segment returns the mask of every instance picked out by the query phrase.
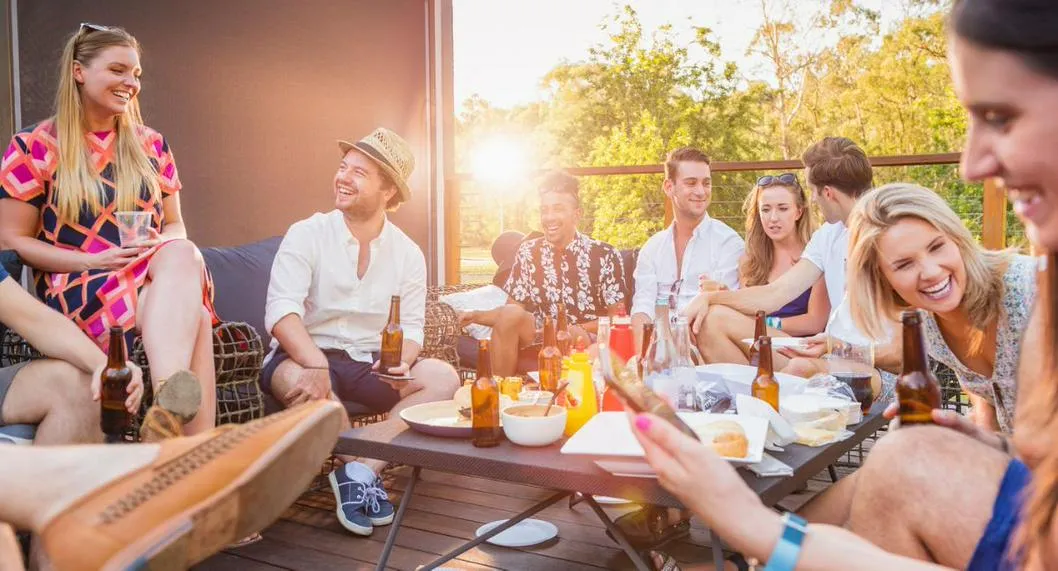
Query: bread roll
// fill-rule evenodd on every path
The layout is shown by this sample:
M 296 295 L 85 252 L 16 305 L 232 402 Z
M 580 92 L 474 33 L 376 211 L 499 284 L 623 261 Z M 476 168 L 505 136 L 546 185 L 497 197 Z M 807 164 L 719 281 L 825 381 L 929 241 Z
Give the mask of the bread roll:
M 695 431 L 703 443 L 711 447 L 720 456 L 731 458 L 745 458 L 748 454 L 748 440 L 742 426 L 737 421 L 721 420 L 696 427 Z

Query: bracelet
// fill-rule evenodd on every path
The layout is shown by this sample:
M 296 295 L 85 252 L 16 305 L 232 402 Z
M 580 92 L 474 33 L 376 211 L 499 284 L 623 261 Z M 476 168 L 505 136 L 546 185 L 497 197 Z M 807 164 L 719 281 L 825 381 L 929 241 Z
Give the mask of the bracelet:
M 806 520 L 790 512 L 785 512 L 782 517 L 784 526 L 782 534 L 768 559 L 765 571 L 793 571 L 799 558 L 803 540 L 808 530 Z
M 766 327 L 776 329 L 782 331 L 782 319 L 778 317 L 765 317 L 765 323 Z

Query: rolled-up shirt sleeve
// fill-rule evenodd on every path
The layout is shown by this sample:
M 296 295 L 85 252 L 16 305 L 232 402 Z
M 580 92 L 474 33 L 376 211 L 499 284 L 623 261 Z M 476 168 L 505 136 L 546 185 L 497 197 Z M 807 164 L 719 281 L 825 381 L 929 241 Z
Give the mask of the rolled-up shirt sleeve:
M 655 266 L 657 253 L 654 241 L 648 241 L 639 254 L 633 275 L 635 286 L 635 291 L 632 299 L 630 315 L 641 313 L 647 315 L 653 320 L 655 316 L 655 304 L 658 284 L 657 271 Z
M 310 231 L 304 223 L 296 223 L 290 227 L 281 244 L 274 259 L 268 289 L 265 313 L 265 327 L 269 333 L 283 317 L 292 314 L 305 317 L 305 302 L 308 296 L 316 263 L 316 252 Z
M 745 242 L 738 234 L 731 230 L 720 243 L 717 252 L 715 271 L 712 279 L 723 284 L 732 290 L 739 289 L 740 283 L 738 270 L 739 262 L 745 251 Z
M 426 263 L 422 252 L 416 247 L 413 251 L 409 251 L 406 257 L 406 265 L 404 278 L 400 288 L 401 303 L 400 314 L 401 323 L 405 340 L 414 341 L 422 348 L 424 341 L 424 333 L 426 298 Z

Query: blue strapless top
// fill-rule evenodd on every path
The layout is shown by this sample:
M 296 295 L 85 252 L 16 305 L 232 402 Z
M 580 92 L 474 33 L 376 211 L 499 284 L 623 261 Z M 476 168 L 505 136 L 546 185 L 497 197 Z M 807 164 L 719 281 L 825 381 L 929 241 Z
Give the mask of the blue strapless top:
M 811 287 L 796 298 L 777 311 L 771 314 L 770 317 L 787 318 L 802 315 L 806 313 L 808 309 L 809 300 L 812 289 Z

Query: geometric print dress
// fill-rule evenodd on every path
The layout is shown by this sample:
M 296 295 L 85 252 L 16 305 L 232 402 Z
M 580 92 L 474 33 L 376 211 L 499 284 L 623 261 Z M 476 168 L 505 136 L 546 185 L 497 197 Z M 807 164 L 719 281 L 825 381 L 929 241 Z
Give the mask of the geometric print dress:
M 92 163 L 102 180 L 105 196 L 99 215 L 95 215 L 85 206 L 75 223 L 58 219 L 54 188 L 58 160 L 56 130 L 52 118 L 16 133 L 0 164 L 0 199 L 12 198 L 34 205 L 40 212 L 38 239 L 64 249 L 96 253 L 120 246 L 118 227 L 114 214 L 116 210 L 113 157 L 116 150 L 117 131 L 89 132 L 85 135 Z M 139 292 L 147 280 L 149 260 L 165 243 L 149 249 L 125 266 L 117 270 L 93 269 L 79 273 L 33 271 L 35 292 L 46 304 L 70 318 L 106 352 L 110 326 L 121 326 L 125 332 L 127 349 L 132 348 Z M 172 196 L 181 186 L 173 156 L 161 134 L 143 125 L 140 132 L 148 156 L 158 173 L 162 197 Z M 145 184 L 136 203 L 136 210 L 153 212 L 152 225 L 159 233 L 164 225 L 162 202 L 151 197 Z M 203 303 L 213 317 L 215 325 L 218 321 L 212 302 L 213 290 L 210 275 L 204 272 Z

